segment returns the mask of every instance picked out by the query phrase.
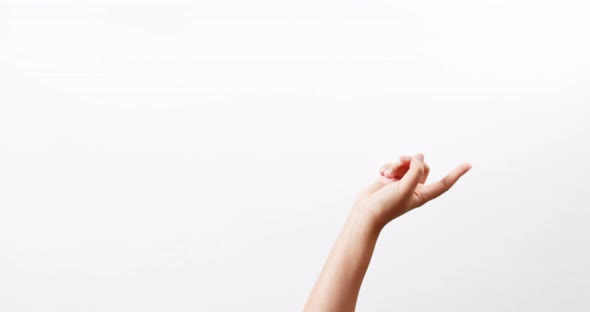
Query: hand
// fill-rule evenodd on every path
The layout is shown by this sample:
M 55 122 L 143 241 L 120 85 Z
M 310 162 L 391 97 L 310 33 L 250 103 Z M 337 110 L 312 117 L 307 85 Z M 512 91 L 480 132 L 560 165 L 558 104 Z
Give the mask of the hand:
M 390 221 L 413 209 L 421 206 L 427 202 L 441 195 L 451 188 L 459 178 L 467 172 L 472 166 L 467 163 L 461 164 L 439 181 L 426 185 L 426 181 L 430 168 L 425 162 L 423 154 L 417 154 L 411 157 L 407 156 L 401 156 L 399 162 L 385 164 L 380 171 L 381 176 L 358 195 L 352 210 L 368 214 L 371 219 L 381 226 L 385 226 Z

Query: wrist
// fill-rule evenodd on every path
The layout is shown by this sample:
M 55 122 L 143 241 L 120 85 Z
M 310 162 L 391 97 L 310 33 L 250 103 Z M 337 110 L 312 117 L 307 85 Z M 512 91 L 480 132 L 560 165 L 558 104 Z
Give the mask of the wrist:
M 363 209 L 360 207 L 355 206 L 350 212 L 347 221 L 347 223 L 355 226 L 360 227 L 365 231 L 372 234 L 378 235 L 387 223 L 377 216 L 369 209 Z

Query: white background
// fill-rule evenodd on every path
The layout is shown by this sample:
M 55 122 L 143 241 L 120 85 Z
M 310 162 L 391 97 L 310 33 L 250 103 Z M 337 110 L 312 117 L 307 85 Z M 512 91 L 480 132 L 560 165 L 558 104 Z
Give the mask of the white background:
M 431 179 L 438 179 L 460 162 L 469 161 L 474 167 L 447 195 L 391 223 L 382 233 L 358 301 L 358 311 L 588 311 L 590 307 L 589 195 L 588 191 L 590 124 L 590 4 L 586 1 L 333 1 L 321 0 L 285 1 L 0 1 L 0 311 L 300 311 L 357 192 L 374 178 L 380 165 L 401 155 L 422 152 L 432 168 Z

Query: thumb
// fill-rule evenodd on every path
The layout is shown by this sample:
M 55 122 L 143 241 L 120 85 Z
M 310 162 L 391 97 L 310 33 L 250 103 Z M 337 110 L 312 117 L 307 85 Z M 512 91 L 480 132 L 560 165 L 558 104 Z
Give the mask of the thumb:
M 424 155 L 419 153 L 412 157 L 410 163 L 410 167 L 408 171 L 399 182 L 399 190 L 402 196 L 406 196 L 412 193 L 415 189 L 424 173 Z

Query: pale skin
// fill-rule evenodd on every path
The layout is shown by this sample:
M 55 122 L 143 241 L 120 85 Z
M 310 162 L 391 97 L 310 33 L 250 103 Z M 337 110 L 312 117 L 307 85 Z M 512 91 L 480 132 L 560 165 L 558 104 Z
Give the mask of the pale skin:
M 305 306 L 305 312 L 341 312 L 354 311 L 362 282 L 369 264 L 378 238 L 382 230 L 389 222 L 411 210 L 421 206 L 449 190 L 472 166 L 466 162 L 458 166 L 440 180 L 430 183 L 426 182 L 430 169 L 425 162 L 422 153 L 411 156 L 401 156 L 398 162 L 385 164 L 380 170 L 380 176 L 359 194 L 355 201 L 343 228 L 333 247 Z

